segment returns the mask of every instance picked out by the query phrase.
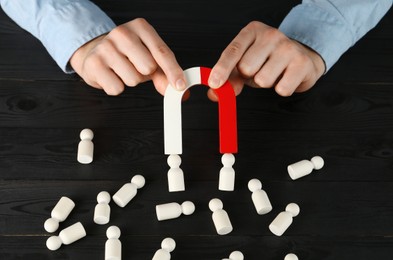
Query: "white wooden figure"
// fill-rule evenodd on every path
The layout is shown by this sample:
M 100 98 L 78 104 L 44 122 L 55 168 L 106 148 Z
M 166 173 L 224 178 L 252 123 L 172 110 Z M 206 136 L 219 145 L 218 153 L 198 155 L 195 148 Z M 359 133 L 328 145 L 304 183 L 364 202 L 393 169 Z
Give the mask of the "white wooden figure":
M 229 258 L 221 259 L 224 260 L 244 260 L 244 254 L 243 256 L 242 252 L 238 251 L 234 251 L 230 254 Z
M 182 214 L 186 215 L 190 215 L 194 213 L 195 209 L 195 204 L 190 201 L 186 201 L 181 204 L 175 202 L 157 205 L 156 208 L 156 212 L 157 218 L 159 221 L 177 218 Z
M 291 253 L 289 254 L 287 254 L 284 259 L 285 260 L 298 260 L 298 258 L 295 254 Z
M 171 238 L 168 237 L 163 240 L 161 244 L 161 249 L 157 250 L 154 255 L 152 259 L 153 260 L 169 260 L 171 259 L 171 255 L 170 253 L 175 249 L 176 245 L 175 241 Z
M 55 232 L 58 228 L 59 226 L 59 222 L 63 222 L 69 215 L 75 206 L 75 203 L 69 198 L 64 196 L 60 198 L 60 199 L 52 210 L 51 213 L 51 218 L 47 219 L 44 224 L 44 228 L 47 232 L 51 233 Z
M 47 239 L 46 244 L 47 248 L 52 251 L 56 250 L 60 248 L 62 244 L 68 245 L 86 236 L 86 232 L 83 226 L 80 222 L 78 222 L 62 230 L 59 234 L 59 236 L 52 236 Z
M 234 191 L 235 179 L 235 172 L 232 166 L 233 166 L 235 162 L 235 158 L 233 154 L 228 153 L 224 153 L 226 154 L 223 154 L 221 159 L 223 166 L 220 171 L 219 176 L 219 190 L 224 191 Z
M 142 188 L 145 184 L 145 178 L 141 175 L 135 175 L 131 180 L 131 182 L 129 183 L 124 184 L 113 196 L 113 200 L 117 205 L 121 207 L 125 207 L 135 196 L 137 193 L 137 189 L 138 189 Z
M 105 260 L 121 260 L 122 256 L 122 245 L 120 240 L 119 239 L 121 233 L 120 229 L 116 226 L 111 226 L 107 229 L 106 234 L 108 239 L 105 244 Z
M 94 215 L 93 219 L 96 224 L 103 225 L 109 223 L 110 219 L 110 214 L 111 210 L 109 205 L 111 198 L 110 194 L 105 191 L 101 191 L 97 196 L 97 200 L 98 204 L 96 206 L 94 211 Z
M 77 158 L 78 162 L 82 163 L 83 164 L 88 164 L 92 162 L 93 161 L 94 145 L 92 141 L 93 137 L 94 139 L 94 134 L 92 130 L 87 128 L 83 129 L 80 133 L 80 137 L 81 141 L 79 142 L 78 149 Z
M 170 168 L 168 171 L 168 186 L 169 192 L 173 192 L 184 191 L 185 189 L 184 175 L 182 170 L 180 167 L 181 161 L 181 157 L 176 154 L 172 154 L 168 156 L 167 162 Z
M 279 213 L 269 226 L 270 231 L 277 236 L 281 236 L 293 222 L 293 218 L 297 216 L 299 214 L 300 210 L 299 206 L 295 203 L 290 203 L 283 212 Z
M 287 167 L 287 169 L 288 173 L 291 178 L 291 179 L 295 180 L 310 174 L 314 169 L 317 170 L 321 169 L 324 165 L 324 160 L 319 156 L 314 156 L 310 161 L 308 160 L 303 160 L 292 164 Z
M 248 188 L 252 193 L 251 197 L 256 210 L 259 215 L 267 214 L 268 213 L 272 210 L 272 206 L 267 194 L 263 189 L 262 191 L 262 183 L 257 179 L 253 179 L 248 182 Z
M 216 230 L 219 235 L 225 235 L 230 233 L 233 229 L 231 222 L 227 213 L 223 208 L 223 204 L 221 200 L 217 198 L 213 198 L 209 203 L 209 209 L 213 212 L 212 215 L 213 222 L 215 226 Z

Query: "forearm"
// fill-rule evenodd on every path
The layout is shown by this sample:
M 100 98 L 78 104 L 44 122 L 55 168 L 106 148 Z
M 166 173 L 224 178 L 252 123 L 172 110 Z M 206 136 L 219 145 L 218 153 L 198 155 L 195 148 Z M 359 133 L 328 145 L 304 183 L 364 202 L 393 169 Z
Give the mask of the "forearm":
M 309 47 L 321 55 L 325 63 L 327 71 L 335 64 L 342 54 L 352 46 L 379 22 L 392 5 L 392 0 L 328 0 L 303 0 L 302 4 L 295 6 L 283 21 L 279 29 L 290 38 L 298 41 Z
M 69 60 L 73 53 L 81 46 L 92 39 L 113 29 L 115 25 L 111 19 L 93 3 L 87 0 L 0 0 L 0 3 L 5 13 L 19 25 L 40 40 L 52 57 L 64 72 L 72 72 L 72 69 L 68 65 Z

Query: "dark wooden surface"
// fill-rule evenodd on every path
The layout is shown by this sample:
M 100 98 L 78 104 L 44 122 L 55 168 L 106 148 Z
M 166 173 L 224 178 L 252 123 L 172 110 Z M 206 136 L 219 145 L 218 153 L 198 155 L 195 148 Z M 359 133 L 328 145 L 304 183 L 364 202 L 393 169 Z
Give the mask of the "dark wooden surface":
M 183 135 L 184 152 L 182 156 L 187 188 L 186 192 L 170 194 L 167 190 L 166 176 L 167 166 L 163 150 L 163 101 L 150 82 L 126 91 L 118 97 L 110 97 L 86 85 L 76 76 L 63 74 L 51 59 L 39 42 L 12 22 L 4 13 L 0 10 L 0 259 L 103 259 L 106 227 L 94 224 L 92 218 L 98 192 L 106 190 L 112 194 L 135 174 L 143 174 L 147 180 L 146 185 L 126 208 L 121 209 L 111 202 L 111 222 L 122 229 L 123 259 L 151 259 L 164 237 L 171 236 L 178 242 L 171 259 L 199 259 L 210 260 L 226 258 L 234 250 L 241 250 L 248 260 L 262 259 L 281 260 L 288 252 L 295 252 L 301 260 L 342 259 L 393 259 L 393 16 L 391 10 L 376 28 L 344 55 L 337 65 L 309 92 L 287 98 L 278 97 L 273 91 L 247 88 L 237 99 L 238 111 L 239 152 L 236 156 L 236 192 L 217 191 L 218 172 L 221 166 L 218 149 L 217 106 L 206 98 L 206 88 L 192 87 L 191 99 L 183 104 Z M 212 66 L 225 46 L 248 21 L 259 20 L 277 26 L 296 1 L 108 1 L 95 1 L 119 24 L 137 17 L 146 17 L 174 51 L 182 67 Z M 45 241 L 50 235 L 44 231 L 43 224 L 56 202 L 63 194 L 76 201 L 76 208 L 59 228 L 64 228 L 79 220 L 84 224 L 88 234 L 86 238 L 52 253 L 45 248 Z M 160 203 L 193 200 L 197 208 L 193 215 L 166 222 L 156 221 L 154 206 Z M 212 197 L 221 197 L 234 225 L 234 232 L 225 236 L 217 236 L 207 204 Z M 310 157 L 321 154 L 327 165 L 317 173 L 294 182 L 286 174 L 286 165 Z M 246 184 L 254 176 L 261 179 L 274 207 L 271 213 L 260 217 L 255 213 Z M 290 202 L 298 202 L 302 211 L 283 237 L 275 237 L 268 229 L 269 222 Z M 76 155 L 80 130 L 87 127 L 94 129 L 95 159 L 91 165 L 77 164 Z

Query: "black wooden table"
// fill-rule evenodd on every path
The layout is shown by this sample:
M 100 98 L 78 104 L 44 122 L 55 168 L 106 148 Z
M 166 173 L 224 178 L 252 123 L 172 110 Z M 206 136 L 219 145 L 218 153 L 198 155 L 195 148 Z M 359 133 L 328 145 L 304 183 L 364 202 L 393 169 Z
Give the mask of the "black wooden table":
M 339 63 L 308 92 L 287 98 L 280 97 L 271 90 L 245 89 L 237 99 L 239 151 L 236 155 L 236 190 L 232 192 L 218 192 L 218 173 L 221 167 L 218 139 L 217 104 L 207 101 L 205 87 L 192 87 L 190 100 L 183 104 L 183 147 L 182 164 L 187 186 L 186 192 L 168 193 L 166 177 L 168 168 L 163 150 L 163 99 L 149 82 L 127 90 L 119 96 L 111 97 L 86 85 L 77 76 L 63 74 L 38 41 L 16 25 L 0 10 L 0 259 L 104 259 L 105 232 L 109 225 L 101 226 L 94 224 L 92 219 L 97 195 L 102 190 L 114 193 L 135 174 L 143 174 L 147 181 L 134 200 L 122 210 L 111 201 L 111 224 L 120 226 L 122 233 L 123 259 L 151 259 L 164 237 L 173 237 L 178 244 L 171 259 L 223 259 L 236 249 L 242 251 L 247 259 L 282 260 L 287 253 L 294 252 L 303 260 L 340 259 L 393 259 L 393 12 L 389 12 L 377 27 L 343 56 Z M 144 17 L 153 25 L 175 53 L 182 67 L 213 66 L 223 49 L 242 27 L 252 20 L 260 20 L 277 27 L 285 15 L 298 1 L 240 1 L 233 3 L 226 1 L 102 1 L 95 1 L 119 24 L 137 17 Z M 80 220 L 89 234 L 80 241 L 53 252 L 46 249 L 45 242 L 50 235 L 44 231 L 43 225 L 60 196 L 69 196 L 77 205 L 68 219 L 60 225 L 60 230 Z M 170 221 L 158 222 L 155 215 L 155 205 L 168 202 L 180 202 L 191 199 L 196 205 L 196 213 Z M 216 235 L 207 202 L 214 197 L 222 199 L 235 230 L 227 236 Z M 297 202 L 302 210 L 293 224 L 282 237 L 275 237 L 267 226 L 289 202 Z M 287 164 L 320 155 L 325 159 L 325 168 L 305 178 L 292 182 L 286 171 Z M 273 204 L 273 212 L 262 216 L 256 215 L 246 183 L 255 177 L 260 179 Z M 83 165 L 75 161 L 80 132 L 86 126 L 94 130 L 95 157 L 93 164 Z

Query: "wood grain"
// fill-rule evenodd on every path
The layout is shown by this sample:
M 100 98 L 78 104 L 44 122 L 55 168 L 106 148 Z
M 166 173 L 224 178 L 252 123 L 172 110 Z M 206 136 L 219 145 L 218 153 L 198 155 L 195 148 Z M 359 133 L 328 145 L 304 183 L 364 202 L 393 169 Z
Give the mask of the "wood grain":
M 192 87 L 190 100 L 183 103 L 183 144 L 182 167 L 186 180 L 186 192 L 170 194 L 167 190 L 166 176 L 168 168 L 163 150 L 163 98 L 155 90 L 150 81 L 135 88 L 129 88 L 118 97 L 110 97 L 88 86 L 75 75 L 64 74 L 46 52 L 40 42 L 15 24 L 0 9 L 0 259 L 103 259 L 106 226 L 94 225 L 92 219 L 97 195 L 102 189 L 114 193 L 135 174 L 144 174 L 148 183 L 123 210 L 112 203 L 111 224 L 119 225 L 122 231 L 123 259 L 145 260 L 151 258 L 164 237 L 172 236 L 178 245 L 172 255 L 172 259 L 223 259 L 235 250 L 241 250 L 247 259 L 283 259 L 288 252 L 295 252 L 302 260 L 390 259 L 393 254 L 393 173 L 393 16 L 391 10 L 375 28 L 346 53 L 334 67 L 308 92 L 287 98 L 279 97 L 274 91 L 247 88 L 237 97 L 239 152 L 236 156 L 236 192 L 218 192 L 218 174 L 221 166 L 218 145 L 217 105 L 207 100 L 205 87 Z M 158 1 L 108 1 L 95 1 L 118 25 L 140 16 L 146 17 L 172 49 L 182 67 L 213 66 L 223 49 L 245 24 L 252 20 L 260 20 L 277 27 L 290 9 L 301 1 L 286 0 L 270 1 Z M 65 194 L 76 202 L 75 210 L 59 228 L 64 228 L 78 221 L 85 225 L 88 237 L 54 252 L 45 249 L 45 241 L 51 235 L 44 231 L 43 224 L 58 199 Z M 194 214 L 170 221 L 157 222 L 154 210 L 156 204 L 194 200 L 197 209 Z M 228 236 L 219 236 L 215 232 L 207 204 L 212 197 L 222 198 L 235 230 Z M 275 237 L 268 229 L 269 222 L 291 202 L 297 202 L 302 210 L 283 237 Z M 260 178 L 274 208 L 270 214 L 260 216 L 255 213 L 246 182 L 255 177 Z M 326 163 L 324 168 L 296 181 L 291 181 L 285 169 L 288 164 L 314 156 L 321 155 Z M 94 130 L 95 158 L 91 165 L 82 165 L 75 161 L 80 132 L 86 126 Z

